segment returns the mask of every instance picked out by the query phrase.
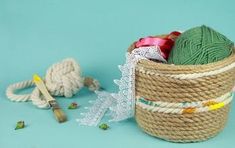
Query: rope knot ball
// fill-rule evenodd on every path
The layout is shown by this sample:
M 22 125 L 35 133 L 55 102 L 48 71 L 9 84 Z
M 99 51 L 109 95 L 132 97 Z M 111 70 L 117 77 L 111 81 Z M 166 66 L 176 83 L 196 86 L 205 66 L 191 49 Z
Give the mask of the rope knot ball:
M 233 51 L 234 43 L 227 38 L 223 35 L 212 29 L 204 25 L 202 26 L 193 28 L 188 30 L 183 33 L 177 38 L 174 46 L 172 50 L 171 51 L 168 61 L 168 63 L 178 65 L 197 65 L 210 63 L 218 61 L 230 56 Z
M 60 96 L 71 97 L 75 94 L 83 87 L 83 83 L 84 79 L 81 77 L 81 73 L 80 66 L 72 59 L 65 59 L 63 61 L 52 65 L 47 71 L 45 79 L 46 85 L 50 93 L 55 95 L 56 96 Z
M 52 96 L 60 96 L 71 97 L 74 95 L 84 86 L 88 87 L 89 90 L 94 91 L 99 89 L 100 85 L 98 81 L 90 77 L 82 77 L 81 72 L 81 70 L 79 64 L 73 59 L 69 58 L 55 64 L 48 68 L 45 78 L 45 84 L 49 92 Z M 47 101 L 46 101 L 37 87 L 36 86 L 31 94 L 25 94 L 21 95 L 19 94 L 15 94 L 15 91 L 18 90 L 34 86 L 34 84 L 32 80 L 27 80 L 29 81 L 25 81 L 17 83 L 11 85 L 7 88 L 6 93 L 7 96 L 10 100 L 20 102 L 31 100 L 33 104 L 40 108 L 45 108 L 49 107 L 49 105 Z

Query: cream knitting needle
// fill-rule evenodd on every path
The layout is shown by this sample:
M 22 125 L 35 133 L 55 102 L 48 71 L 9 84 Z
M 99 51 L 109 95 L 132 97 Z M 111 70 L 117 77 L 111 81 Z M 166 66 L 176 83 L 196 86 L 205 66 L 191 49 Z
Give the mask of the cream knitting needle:
M 67 120 L 66 116 L 59 106 L 55 99 L 50 95 L 43 81 L 39 76 L 35 74 L 33 77 L 33 80 L 35 84 L 40 91 L 42 93 L 46 100 L 48 102 L 51 107 L 54 114 L 57 120 L 57 121 L 61 123 L 66 121 Z

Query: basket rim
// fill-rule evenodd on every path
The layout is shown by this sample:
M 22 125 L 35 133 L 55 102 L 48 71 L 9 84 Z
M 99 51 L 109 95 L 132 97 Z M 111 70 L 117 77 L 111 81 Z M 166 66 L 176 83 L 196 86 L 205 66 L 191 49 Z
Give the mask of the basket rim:
M 230 56 L 225 58 L 222 60 L 206 64 L 200 65 L 178 65 L 163 63 L 159 63 L 149 60 L 141 59 L 137 64 L 138 68 L 139 66 L 149 70 L 165 71 L 168 73 L 186 73 L 199 72 L 203 72 L 210 71 L 222 68 L 235 62 L 235 47 L 233 47 L 233 51 L 231 55 Z M 130 54 L 132 50 L 135 49 L 135 42 L 131 44 L 128 49 L 128 51 Z M 166 35 L 159 35 L 155 37 L 163 37 Z

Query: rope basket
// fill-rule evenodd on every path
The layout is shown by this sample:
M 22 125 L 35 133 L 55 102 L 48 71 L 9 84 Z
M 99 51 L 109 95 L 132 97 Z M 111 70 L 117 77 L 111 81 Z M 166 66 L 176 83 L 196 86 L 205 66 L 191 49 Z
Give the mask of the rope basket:
M 231 56 L 223 60 L 216 62 L 203 65 L 174 65 L 159 63 L 148 60 L 141 60 L 137 63 L 135 71 L 135 94 L 136 98 L 135 117 L 138 124 L 145 132 L 153 136 L 170 141 L 177 142 L 194 142 L 203 141 L 213 137 L 223 130 L 227 120 L 232 98 L 232 89 L 235 83 L 235 56 L 234 51 Z M 129 47 L 128 52 L 130 52 L 135 48 L 134 43 Z

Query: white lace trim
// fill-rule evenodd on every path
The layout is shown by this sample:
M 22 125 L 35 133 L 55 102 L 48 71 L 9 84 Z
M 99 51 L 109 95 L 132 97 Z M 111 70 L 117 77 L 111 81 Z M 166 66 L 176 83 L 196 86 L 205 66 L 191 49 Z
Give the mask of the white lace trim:
M 112 96 L 112 94 L 104 91 L 95 91 L 98 97 L 95 102 L 91 101 L 89 102 L 93 104 L 93 106 L 89 108 L 88 107 L 89 111 L 86 113 L 82 113 L 80 114 L 84 117 L 76 120 L 80 123 L 79 124 L 83 125 L 92 126 L 96 126 L 101 120 L 104 115 L 108 109 L 113 103 L 114 99 Z
M 150 46 L 148 47 L 142 47 L 134 49 L 131 54 L 129 53 L 126 54 L 126 61 L 124 65 L 120 65 L 118 66 L 120 70 L 122 75 L 120 80 L 114 80 L 114 84 L 115 83 L 118 85 L 119 89 L 118 93 L 110 93 L 102 91 L 96 91 L 98 98 L 93 104 L 94 105 L 88 109 L 90 110 L 86 113 L 82 113 L 83 117 L 81 119 L 77 119 L 80 125 L 96 126 L 101 120 L 104 115 L 108 110 L 109 108 L 111 117 L 110 121 L 120 121 L 128 118 L 133 117 L 134 113 L 135 103 L 135 67 L 138 61 L 142 59 L 153 59 L 158 60 L 163 62 L 167 62 L 166 61 L 162 56 L 160 49 L 156 46 Z

